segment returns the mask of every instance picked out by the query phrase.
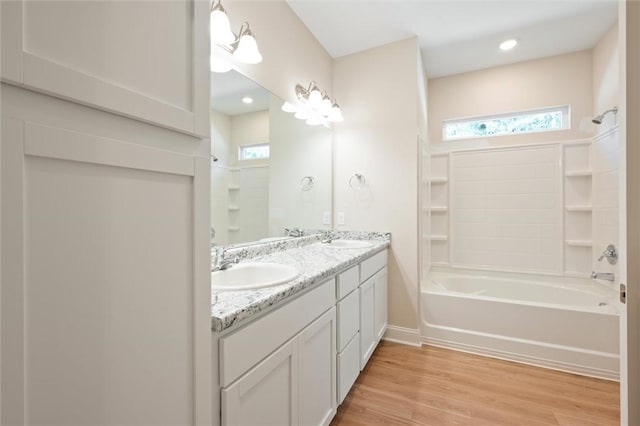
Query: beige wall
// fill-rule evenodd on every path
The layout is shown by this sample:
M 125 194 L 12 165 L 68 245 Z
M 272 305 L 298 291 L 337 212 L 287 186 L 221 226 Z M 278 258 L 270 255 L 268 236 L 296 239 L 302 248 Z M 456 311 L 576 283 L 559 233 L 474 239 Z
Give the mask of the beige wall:
M 593 77 L 593 114 L 596 115 L 618 104 L 619 100 L 619 68 L 618 25 L 614 25 L 598 43 L 593 49 L 592 59 Z
M 237 31 L 244 20 L 249 22 L 263 57 L 263 62 L 256 65 L 239 65 L 238 70 L 284 100 L 291 100 L 295 98 L 294 88 L 297 83 L 307 86 L 314 79 L 321 89 L 328 90 L 331 97 L 332 77 L 332 59 L 325 50 L 283 0 L 266 1 L 252 0 L 228 0 L 223 3 L 231 21 L 233 31 Z
M 552 141 L 583 138 L 588 135 L 580 131 L 580 125 L 582 118 L 591 118 L 593 105 L 592 60 L 591 50 L 503 66 L 472 72 L 429 80 L 429 134 L 432 145 L 442 142 L 442 120 L 500 113 L 544 107 L 570 104 L 572 117 L 570 130 L 514 136 L 502 136 L 484 139 L 474 139 L 470 142 L 460 141 L 447 143 L 456 146 L 471 143 L 475 146 L 481 145 L 494 145 L 517 142 L 533 142 Z
M 336 59 L 334 63 L 334 90 L 337 97 L 341 100 L 345 121 L 334 128 L 334 212 L 345 212 L 345 225 L 337 229 L 391 231 L 392 245 L 389 260 L 389 325 L 418 329 L 418 256 L 417 185 L 418 149 L 417 142 L 418 112 L 417 39 L 413 38 Z M 350 188 L 348 182 L 353 173 L 364 174 L 367 186 L 358 192 Z
M 233 164 L 238 166 L 255 165 L 264 165 L 268 164 L 268 160 L 251 160 L 240 163 L 238 161 L 238 150 L 240 146 L 267 143 L 269 142 L 269 109 L 266 110 L 232 116 L 231 119 L 231 139 L 230 158 Z

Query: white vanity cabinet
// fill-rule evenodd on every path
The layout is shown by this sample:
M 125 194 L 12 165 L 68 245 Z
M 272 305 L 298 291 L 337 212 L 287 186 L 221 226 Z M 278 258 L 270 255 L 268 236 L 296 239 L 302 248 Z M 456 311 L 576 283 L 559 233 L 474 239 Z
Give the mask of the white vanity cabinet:
M 363 261 L 360 266 L 360 280 L 362 283 L 359 288 L 360 304 L 360 370 L 364 369 L 365 366 L 383 335 L 387 324 L 387 251 L 385 250 Z
M 328 425 L 336 411 L 336 331 L 335 280 L 331 279 L 305 294 L 238 330 L 220 338 L 221 425 Z
M 360 371 L 359 354 L 360 298 L 358 289 L 359 283 L 359 264 L 337 275 L 337 296 L 339 300 L 337 304 L 337 318 L 338 322 L 337 345 L 338 352 L 337 356 L 338 376 L 337 380 L 338 390 L 338 405 L 343 401 L 358 376 Z
M 289 302 L 268 312 L 244 326 L 218 336 L 220 408 L 221 425 L 306 425 L 329 425 L 336 412 L 337 406 L 344 400 L 383 334 L 387 323 L 387 275 L 386 271 L 387 249 L 341 272 L 336 276 Z

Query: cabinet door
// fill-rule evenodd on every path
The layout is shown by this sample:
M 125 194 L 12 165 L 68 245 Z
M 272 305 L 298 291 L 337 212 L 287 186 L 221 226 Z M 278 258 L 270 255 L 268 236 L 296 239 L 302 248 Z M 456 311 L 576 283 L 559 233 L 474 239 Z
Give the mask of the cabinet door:
M 375 310 L 375 322 L 374 322 L 376 337 L 376 342 L 379 342 L 383 335 L 386 329 L 387 323 L 387 268 L 385 267 L 376 274 L 375 283 Z
M 298 424 L 298 368 L 297 343 L 295 339 L 283 346 L 227 388 L 222 390 L 222 425 L 236 425 L 240 426 L 261 425 L 268 425 L 281 426 Z
M 375 277 L 373 277 L 359 287 L 360 297 L 360 369 L 363 370 L 375 347 L 376 341 L 376 337 L 374 325 L 375 297 Z
M 307 426 L 328 425 L 336 412 L 336 312 L 335 306 L 300 333 L 298 338 L 299 372 L 299 424 Z

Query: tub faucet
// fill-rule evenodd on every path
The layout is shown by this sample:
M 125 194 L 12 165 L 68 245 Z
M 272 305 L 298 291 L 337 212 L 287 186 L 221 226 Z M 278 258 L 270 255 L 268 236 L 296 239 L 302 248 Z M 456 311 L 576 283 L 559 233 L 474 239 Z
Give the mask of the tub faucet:
M 602 254 L 598 259 L 598 262 L 602 261 L 605 257 L 609 263 L 613 265 L 617 263 L 618 258 L 618 254 L 616 249 L 614 245 L 611 244 L 610 243 Z
M 613 282 L 615 279 L 615 275 L 612 273 L 598 273 L 594 271 L 593 271 L 591 275 L 592 280 L 593 279 L 600 279 Z

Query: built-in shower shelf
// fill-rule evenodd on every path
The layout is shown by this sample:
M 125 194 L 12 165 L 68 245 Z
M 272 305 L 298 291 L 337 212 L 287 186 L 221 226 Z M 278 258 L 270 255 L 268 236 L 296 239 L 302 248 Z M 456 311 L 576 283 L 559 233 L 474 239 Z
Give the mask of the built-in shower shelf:
M 430 179 L 430 183 L 435 184 L 443 184 L 448 182 L 448 178 L 446 177 L 435 177 L 437 178 L 432 178 Z
M 588 240 L 566 240 L 566 244 L 569 246 L 580 247 L 592 247 L 593 243 L 592 241 Z
M 228 229 L 228 231 L 235 232 L 240 231 L 240 227 L 238 226 L 230 226 L 226 229 Z
M 582 170 L 578 171 L 566 171 L 565 174 L 566 177 L 588 177 L 592 176 L 592 171 L 590 170 Z
M 440 212 L 441 213 L 449 211 L 447 206 L 430 206 L 432 207 L 428 208 L 431 212 L 436 212 L 436 213 Z
M 446 235 L 432 235 L 428 237 L 429 240 L 434 241 L 446 241 L 448 240 L 448 236 Z
M 236 205 L 229 205 L 228 207 L 228 211 L 239 211 L 240 209 L 240 207 Z
M 568 205 L 567 207 L 566 205 L 566 210 L 570 212 L 591 212 L 592 210 L 592 206 L 590 205 Z
M 228 189 L 230 191 L 236 191 L 240 190 L 240 187 L 238 186 L 229 186 Z

